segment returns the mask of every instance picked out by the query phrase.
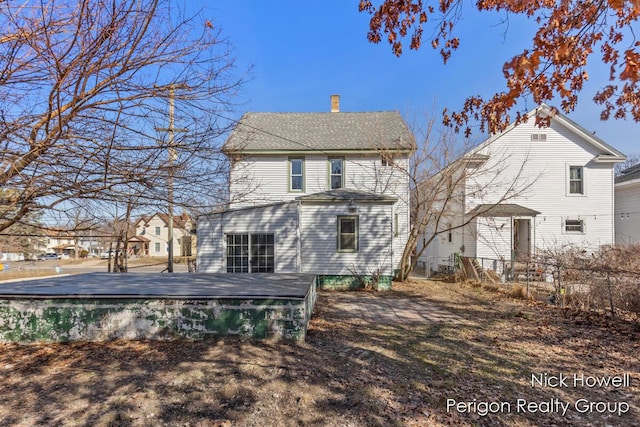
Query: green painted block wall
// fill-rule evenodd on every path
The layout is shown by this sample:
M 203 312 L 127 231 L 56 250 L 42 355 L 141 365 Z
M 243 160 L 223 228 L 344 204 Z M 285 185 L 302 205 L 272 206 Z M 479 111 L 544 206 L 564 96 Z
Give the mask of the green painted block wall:
M 170 339 L 177 338 L 200 339 L 232 335 L 262 339 L 304 340 L 315 298 L 315 286 L 306 299 L 229 299 L 207 300 L 151 299 L 0 299 L 0 342 L 31 342 L 38 341 L 61 342 L 81 340 L 140 339 Z

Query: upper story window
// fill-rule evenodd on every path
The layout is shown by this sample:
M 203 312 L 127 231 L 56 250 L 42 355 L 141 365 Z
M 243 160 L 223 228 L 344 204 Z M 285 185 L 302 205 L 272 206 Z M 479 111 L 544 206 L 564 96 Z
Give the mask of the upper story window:
M 584 194 L 584 171 L 582 166 L 569 166 L 569 194 Z
M 155 234 L 156 236 L 160 236 L 161 234 L 161 227 L 157 226 L 155 228 Z
M 546 134 L 544 133 L 532 133 L 531 136 L 531 141 L 534 142 L 546 142 Z
M 289 158 L 289 191 L 304 191 L 304 158 Z
M 394 160 L 392 155 L 388 153 L 382 153 L 381 156 L 381 162 L 382 166 L 388 167 L 389 166 L 394 166 Z
M 330 189 L 339 189 L 344 187 L 344 158 L 329 158 L 330 182 Z

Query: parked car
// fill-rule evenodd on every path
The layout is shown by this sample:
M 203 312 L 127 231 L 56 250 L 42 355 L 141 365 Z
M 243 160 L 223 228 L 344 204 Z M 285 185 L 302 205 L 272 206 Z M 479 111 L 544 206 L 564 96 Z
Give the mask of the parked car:
M 38 256 L 38 260 L 57 260 L 59 259 L 57 254 L 53 253 L 47 253 Z

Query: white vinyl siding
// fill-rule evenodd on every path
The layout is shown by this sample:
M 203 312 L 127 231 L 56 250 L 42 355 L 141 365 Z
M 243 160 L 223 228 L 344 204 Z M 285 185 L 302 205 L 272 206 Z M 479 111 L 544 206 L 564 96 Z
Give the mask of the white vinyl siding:
M 615 236 L 616 244 L 627 244 L 640 243 L 640 181 L 635 182 L 626 182 L 620 183 L 615 186 L 615 211 L 614 215 L 615 223 Z
M 260 234 L 274 234 L 275 273 L 298 273 L 298 266 L 297 247 L 298 243 L 297 230 L 297 203 L 293 202 L 246 209 L 242 209 L 201 216 L 198 221 L 197 233 L 198 237 L 198 246 L 197 263 L 199 272 L 223 273 L 227 271 L 227 236 L 239 234 L 255 235 Z
M 348 203 L 322 204 L 303 203 L 301 207 L 300 227 L 301 231 L 301 246 L 302 272 L 308 273 L 340 275 L 371 274 L 379 270 L 384 275 L 392 275 L 395 268 L 392 264 L 392 224 L 393 206 L 388 204 L 382 205 L 363 203 L 356 203 L 359 231 L 357 252 L 340 252 L 336 251 L 337 239 L 337 231 L 336 220 L 338 216 L 353 217 L 354 213 L 349 211 Z
M 531 120 L 513 128 L 496 139 L 478 153 L 491 155 L 489 161 L 480 168 L 485 173 L 476 173 L 468 184 L 474 188 L 487 189 L 475 197 L 468 197 L 465 213 L 482 203 L 495 203 L 507 193 L 510 198 L 503 203 L 517 204 L 541 212 L 531 223 L 535 230 L 534 247 L 541 249 L 553 246 L 571 244 L 581 247 L 592 248 L 613 243 L 613 165 L 592 161 L 600 152 L 592 145 L 555 121 L 545 131 L 547 141 L 543 144 L 531 142 L 530 135 L 538 129 Z M 583 192 L 577 203 L 576 195 L 569 193 L 569 166 L 582 166 Z M 585 233 L 565 233 L 564 218 L 583 219 L 585 227 Z
M 345 189 L 353 189 L 397 197 L 398 201 L 393 207 L 393 213 L 398 215 L 398 228 L 393 240 L 393 249 L 394 265 L 398 265 L 409 234 L 409 185 L 406 172 L 408 165 L 408 154 L 393 153 L 393 165 L 383 166 L 378 151 L 336 156 L 329 154 L 304 154 L 304 192 L 289 192 L 289 169 L 288 165 L 289 159 L 303 156 L 285 155 L 257 155 L 249 156 L 235 163 L 230 175 L 230 208 L 238 208 L 292 200 L 302 195 L 318 193 L 329 190 L 330 182 L 330 170 L 327 165 L 330 159 L 339 157 L 344 159 L 343 180 Z

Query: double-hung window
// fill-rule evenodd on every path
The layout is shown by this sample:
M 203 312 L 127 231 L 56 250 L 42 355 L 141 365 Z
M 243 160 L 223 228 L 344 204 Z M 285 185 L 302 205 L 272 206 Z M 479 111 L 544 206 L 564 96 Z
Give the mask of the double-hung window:
M 339 189 L 344 187 L 344 158 L 330 158 L 329 161 L 330 185 L 330 189 Z
M 304 158 L 289 158 L 289 191 L 304 191 Z
M 576 194 L 580 195 L 584 194 L 584 171 L 582 166 L 569 166 L 569 194 Z
M 338 236 L 337 247 L 338 252 L 358 252 L 358 216 L 337 216 L 337 232 Z
M 160 236 L 161 232 L 161 227 L 157 226 L 156 226 L 154 231 L 156 236 Z

